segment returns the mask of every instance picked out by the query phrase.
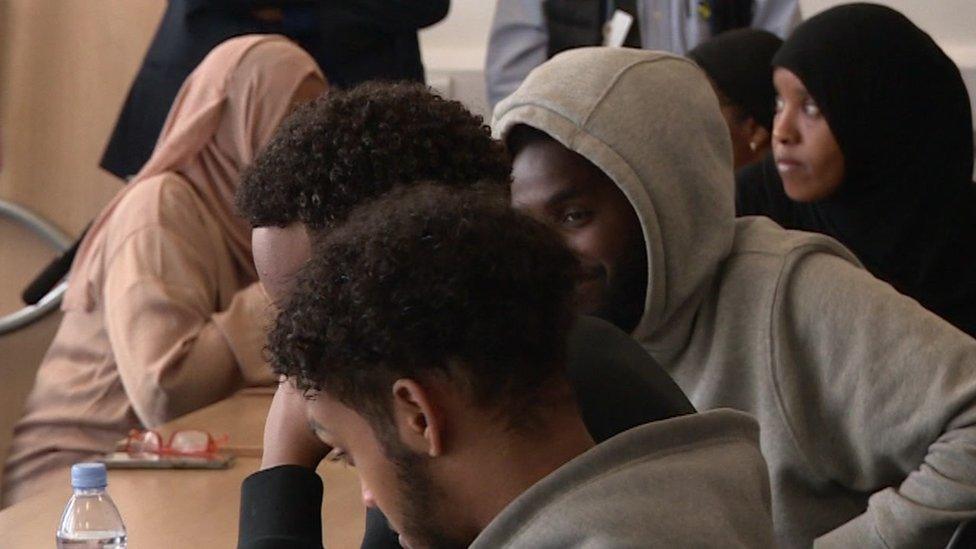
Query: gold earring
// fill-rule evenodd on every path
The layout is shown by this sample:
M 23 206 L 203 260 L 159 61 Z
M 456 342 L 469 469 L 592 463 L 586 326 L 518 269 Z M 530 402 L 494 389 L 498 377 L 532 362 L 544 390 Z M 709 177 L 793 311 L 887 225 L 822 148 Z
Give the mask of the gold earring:
M 754 152 L 757 150 L 758 146 L 757 142 L 751 141 L 749 144 L 750 149 Z

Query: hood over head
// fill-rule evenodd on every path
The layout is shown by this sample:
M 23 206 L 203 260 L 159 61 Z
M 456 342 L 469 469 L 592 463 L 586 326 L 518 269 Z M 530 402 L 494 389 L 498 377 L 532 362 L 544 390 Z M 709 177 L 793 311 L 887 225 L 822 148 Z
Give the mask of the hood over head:
M 730 138 L 715 95 L 703 72 L 690 60 L 663 52 L 620 48 L 581 48 L 562 53 L 532 71 L 517 91 L 496 106 L 494 124 L 495 135 L 504 140 L 516 126 L 523 124 L 543 132 L 596 165 L 617 184 L 636 211 L 645 240 L 649 272 L 644 314 L 634 332 L 650 349 L 668 350 L 685 344 L 697 308 L 732 246 L 735 231 L 734 218 L 732 156 Z

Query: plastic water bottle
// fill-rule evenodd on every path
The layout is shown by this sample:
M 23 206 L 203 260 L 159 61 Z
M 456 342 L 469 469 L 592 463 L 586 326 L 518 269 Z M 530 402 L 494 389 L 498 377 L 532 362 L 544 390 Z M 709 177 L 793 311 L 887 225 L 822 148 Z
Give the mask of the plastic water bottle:
M 74 492 L 63 513 L 56 536 L 58 549 L 125 549 L 127 544 L 126 530 L 118 510 L 106 491 L 107 481 L 107 473 L 105 465 L 101 463 L 80 463 L 73 466 L 71 470 L 71 481 Z

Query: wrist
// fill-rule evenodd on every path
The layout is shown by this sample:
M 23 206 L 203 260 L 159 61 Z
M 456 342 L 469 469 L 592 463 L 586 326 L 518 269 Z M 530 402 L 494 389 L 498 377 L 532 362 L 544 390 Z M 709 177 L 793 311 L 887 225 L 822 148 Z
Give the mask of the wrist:
M 265 450 L 264 453 L 263 452 L 260 469 L 264 470 L 284 465 L 290 465 L 303 467 L 311 470 L 315 470 L 322 459 L 317 459 L 311 456 L 303 456 Z

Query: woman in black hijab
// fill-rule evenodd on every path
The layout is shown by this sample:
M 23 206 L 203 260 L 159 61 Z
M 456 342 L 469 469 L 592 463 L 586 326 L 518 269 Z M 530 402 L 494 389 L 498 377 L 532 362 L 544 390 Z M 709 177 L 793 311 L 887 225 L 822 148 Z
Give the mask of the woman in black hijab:
M 847 4 L 823 12 L 799 26 L 773 59 L 774 81 L 778 94 L 773 132 L 773 159 L 740 172 L 737 183 L 738 215 L 767 215 L 786 227 L 829 234 L 850 248 L 872 273 L 971 335 L 976 335 L 976 187 L 973 183 L 973 131 L 969 99 L 958 69 L 928 35 L 895 10 L 872 4 Z
M 705 72 L 719 99 L 720 108 L 729 128 L 733 146 L 734 166 L 736 170 L 760 160 L 768 151 L 772 126 L 775 91 L 772 84 L 772 58 L 783 42 L 779 37 L 767 31 L 751 28 L 744 28 L 725 32 L 701 44 L 688 52 L 688 57 L 695 61 Z

